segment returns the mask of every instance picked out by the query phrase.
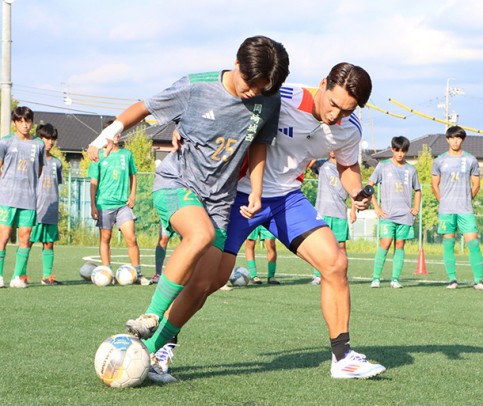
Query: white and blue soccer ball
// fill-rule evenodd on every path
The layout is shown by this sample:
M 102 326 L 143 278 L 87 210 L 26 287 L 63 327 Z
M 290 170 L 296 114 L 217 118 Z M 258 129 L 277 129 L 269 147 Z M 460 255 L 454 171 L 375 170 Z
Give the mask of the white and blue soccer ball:
M 233 286 L 240 287 L 246 286 L 249 282 L 250 278 L 250 274 L 248 270 L 246 268 L 242 267 L 235 267 L 232 272 L 230 276 L 229 280 Z
M 111 387 L 120 388 L 132 387 L 141 385 L 148 374 L 151 364 L 149 351 L 141 340 L 131 335 L 123 334 L 118 334 L 110 337 L 103 342 L 98 349 L 95 356 L 95 369 L 98 376 L 104 384 Z
M 91 281 L 92 279 L 92 273 L 94 269 L 99 265 L 93 262 L 86 262 L 81 266 L 80 271 L 80 275 L 83 279 L 87 281 Z
M 125 264 L 118 268 L 117 272 L 116 273 L 116 279 L 119 285 L 131 285 L 135 282 L 137 278 L 137 274 L 136 270 L 133 266 L 129 264 Z
M 92 273 L 92 282 L 97 286 L 107 286 L 113 284 L 114 284 L 114 275 L 112 270 L 110 267 L 101 265 L 95 268 Z

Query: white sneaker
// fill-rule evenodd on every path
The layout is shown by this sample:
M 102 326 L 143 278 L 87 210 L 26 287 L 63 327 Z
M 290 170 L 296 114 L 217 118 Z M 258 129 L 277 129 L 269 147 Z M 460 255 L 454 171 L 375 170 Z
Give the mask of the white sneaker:
M 352 349 L 345 357 L 337 362 L 334 355 L 332 356 L 331 375 L 334 378 L 342 378 L 347 379 L 351 378 L 366 379 L 382 373 L 386 371 L 385 367 L 379 364 L 373 364 L 365 360 L 365 355 L 357 353 Z
M 313 280 L 309 283 L 312 285 L 320 285 L 320 277 L 314 276 Z
M 16 277 L 10 281 L 10 287 L 15 288 L 25 288 L 28 286 L 27 283 L 22 280 L 18 277 Z
M 458 285 L 457 281 L 455 280 L 451 280 L 453 281 L 450 281 L 449 285 L 447 285 L 446 289 L 451 289 L 449 290 L 457 289 Z
M 380 280 L 376 279 L 374 280 L 373 280 L 370 286 L 372 288 L 380 288 Z
M 476 290 L 483 290 L 483 281 L 480 280 L 480 282 L 476 284 L 476 282 L 473 287 Z
M 156 365 L 161 368 L 164 373 L 168 372 L 169 363 L 173 358 L 174 354 L 173 353 L 174 348 L 180 344 L 168 343 L 159 350 L 154 354 L 156 359 Z M 153 358 L 152 361 L 153 363 Z
M 219 288 L 219 290 L 226 291 L 232 291 L 233 289 L 234 288 L 227 286 L 225 283 L 225 285 Z
M 0 288 L 5 288 L 3 276 L 0 276 Z
M 153 381 L 159 383 L 168 383 L 175 382 L 178 380 L 168 373 L 167 372 L 167 361 L 166 364 L 166 373 L 163 369 L 163 366 L 155 354 L 151 354 L 151 368 L 148 374 L 148 378 Z M 160 350 L 158 352 L 162 351 L 166 346 L 174 344 L 168 344 Z M 170 350 L 171 356 L 172 358 L 172 350 Z
M 128 320 L 126 324 L 126 330 L 130 333 L 141 339 L 149 339 L 155 333 L 159 326 L 159 316 L 152 314 L 144 314 L 134 320 Z
M 403 288 L 403 285 L 400 284 L 399 281 L 395 280 L 393 281 L 391 281 L 390 286 L 393 288 L 399 289 L 397 288 Z
M 138 273 L 136 281 L 133 283 L 140 285 L 146 286 L 151 284 L 151 281 L 144 276 L 145 275 L 139 274 Z

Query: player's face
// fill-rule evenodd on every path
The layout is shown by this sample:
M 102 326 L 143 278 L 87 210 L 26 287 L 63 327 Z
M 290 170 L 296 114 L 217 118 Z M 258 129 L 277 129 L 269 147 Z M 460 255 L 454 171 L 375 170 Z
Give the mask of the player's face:
M 260 79 L 255 82 L 252 86 L 249 86 L 244 79 L 239 69 L 239 63 L 235 61 L 235 67 L 233 79 L 233 85 L 236 96 L 243 99 L 247 99 L 256 96 L 261 95 L 262 90 L 268 85 L 269 81 L 268 79 Z
M 393 158 L 397 161 L 395 162 L 402 163 L 404 160 L 405 156 L 407 153 L 407 151 L 404 151 L 401 149 L 392 148 L 393 156 Z
M 13 121 L 14 126 L 16 127 L 16 131 L 22 135 L 24 137 L 29 135 L 30 130 L 32 126 L 32 121 L 22 118 L 18 121 Z
M 57 140 L 52 139 L 42 138 L 43 143 L 44 141 L 45 147 L 45 149 L 48 153 L 51 150 L 54 145 L 56 141 Z
M 458 137 L 449 137 L 451 138 L 447 138 L 447 140 L 449 144 L 450 149 L 454 152 L 458 152 L 461 150 L 461 146 L 464 140 L 462 138 Z
M 316 94 L 314 101 L 313 115 L 316 119 L 329 125 L 333 125 L 340 121 L 344 117 L 350 116 L 357 106 L 357 102 L 345 89 L 338 85 L 337 85 L 331 90 L 326 90 L 327 80 L 323 79 L 319 87 L 319 90 Z
M 116 145 L 118 145 L 121 137 L 121 133 L 118 134 L 114 137 L 113 142 Z

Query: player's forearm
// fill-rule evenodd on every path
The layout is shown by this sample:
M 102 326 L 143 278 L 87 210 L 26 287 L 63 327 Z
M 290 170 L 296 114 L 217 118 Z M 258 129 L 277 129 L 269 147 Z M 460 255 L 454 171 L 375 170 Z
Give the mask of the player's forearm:
M 248 161 L 249 168 L 250 172 L 250 177 L 252 193 L 254 193 L 261 196 L 263 187 L 263 174 L 265 166 L 266 160 L 266 144 L 258 143 L 253 143 L 249 150 Z
M 137 179 L 136 175 L 131 175 L 130 180 L 130 196 L 135 199 L 136 195 L 137 185 Z
M 337 167 L 341 183 L 344 188 L 351 197 L 355 197 L 362 188 L 362 181 L 360 167 L 358 163 L 351 166 L 343 166 L 337 163 Z
M 433 192 L 438 202 L 440 202 L 440 188 L 439 190 L 440 177 L 438 176 L 433 175 L 432 177 L 432 181 L 431 183 Z
M 98 188 L 97 179 L 91 179 L 90 190 L 91 203 L 91 207 L 96 207 L 96 200 L 97 192 Z
M 471 177 L 472 183 L 472 200 L 476 196 L 480 189 L 480 177 L 478 176 Z
M 414 204 L 414 208 L 419 211 L 421 203 L 421 199 L 422 195 L 421 190 L 417 190 L 416 192 L 415 190 Z
M 42 174 L 43 168 L 43 166 L 39 166 L 39 173 L 38 177 L 40 178 Z

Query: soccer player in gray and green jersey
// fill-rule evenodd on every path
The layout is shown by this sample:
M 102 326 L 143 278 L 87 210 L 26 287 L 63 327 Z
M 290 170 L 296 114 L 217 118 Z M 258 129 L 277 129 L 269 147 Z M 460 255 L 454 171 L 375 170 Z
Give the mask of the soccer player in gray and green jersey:
M 409 140 L 402 136 L 392 138 L 391 146 L 393 157 L 380 162 L 367 183 L 368 185 L 381 184 L 381 208 L 378 203 L 375 194 L 372 199 L 376 214 L 380 220 L 380 243 L 375 259 L 373 280 L 371 284 L 372 288 L 380 288 L 380 276 L 386 260 L 387 254 L 393 240 L 395 248 L 393 259 L 393 271 L 391 281 L 391 288 L 402 288 L 399 279 L 404 263 L 404 247 L 406 240 L 414 238 L 414 232 L 413 225 L 415 216 L 419 213 L 421 198 L 421 191 L 416 168 L 405 161 L 405 156 L 408 151 L 410 144 Z M 412 205 L 412 194 L 413 188 L 415 192 L 414 203 Z
M 19 243 L 14 274 L 9 287 L 22 288 L 27 287 L 25 274 L 30 250 L 30 238 L 33 227 L 36 223 L 37 184 L 45 162 L 45 147 L 43 142 L 30 134 L 30 130 L 33 123 L 33 112 L 27 107 L 17 107 L 12 113 L 12 122 L 16 128 L 16 132 L 0 139 L 0 168 L 1 172 L 0 187 L 0 287 L 4 287 L 3 276 L 3 270 L 5 254 L 5 249 L 11 233 L 13 222 L 17 224 L 19 232 Z
M 465 130 L 458 126 L 448 128 L 446 138 L 449 145 L 449 151 L 439 156 L 434 160 L 432 170 L 432 189 L 437 199 L 440 203 L 438 233 L 443 235 L 444 263 L 450 282 L 447 288 L 454 289 L 458 286 L 455 273 L 455 257 L 454 250 L 456 229 L 458 228 L 463 236 L 469 250 L 469 258 L 474 276 L 474 289 L 483 290 L 482 271 L 482 255 L 478 240 L 478 233 L 476 221 L 472 206 L 472 200 L 480 190 L 480 181 L 479 166 L 475 157 L 462 149 L 462 145 L 466 136 Z

